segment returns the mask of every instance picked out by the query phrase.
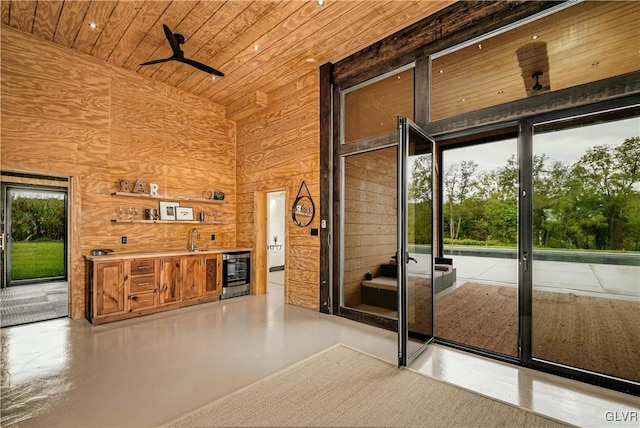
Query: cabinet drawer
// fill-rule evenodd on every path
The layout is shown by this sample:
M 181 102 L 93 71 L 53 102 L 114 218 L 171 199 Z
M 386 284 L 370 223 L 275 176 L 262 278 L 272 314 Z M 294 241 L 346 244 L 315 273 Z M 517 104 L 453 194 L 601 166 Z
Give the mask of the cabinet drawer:
M 155 292 L 149 292 L 147 293 L 143 293 L 129 296 L 130 304 L 130 311 L 141 309 L 154 306 Z
M 131 277 L 131 283 L 130 292 L 135 293 L 147 291 L 153 291 L 155 288 L 155 274 L 149 275 L 140 275 Z
M 133 260 L 131 263 L 131 276 L 138 275 L 142 275 L 154 273 L 155 269 L 154 270 L 155 262 L 153 259 L 142 259 L 138 260 Z

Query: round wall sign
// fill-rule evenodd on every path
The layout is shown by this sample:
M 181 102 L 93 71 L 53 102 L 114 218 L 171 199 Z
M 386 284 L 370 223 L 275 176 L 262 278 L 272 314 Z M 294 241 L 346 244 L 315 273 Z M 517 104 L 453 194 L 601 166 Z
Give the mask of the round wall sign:
M 298 196 L 295 201 L 292 207 L 292 218 L 294 222 L 297 226 L 303 227 L 307 226 L 312 222 L 315 215 L 315 206 L 313 200 L 308 196 Z

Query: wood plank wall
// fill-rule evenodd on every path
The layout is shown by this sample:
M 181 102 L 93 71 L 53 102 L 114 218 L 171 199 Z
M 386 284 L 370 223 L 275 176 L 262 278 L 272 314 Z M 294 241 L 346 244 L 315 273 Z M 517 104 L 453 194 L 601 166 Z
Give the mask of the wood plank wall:
M 226 225 L 197 225 L 202 235 L 201 247 L 236 246 L 236 203 L 235 122 L 226 119 L 224 107 L 141 77 L 98 60 L 46 42 L 2 25 L 1 92 L 1 162 L 2 170 L 71 177 L 71 196 L 74 227 L 80 226 L 71 239 L 73 248 L 70 273 L 72 318 L 81 318 L 84 312 L 84 255 L 96 248 L 111 248 L 118 252 L 167 249 L 186 249 L 191 224 L 115 224 L 109 220 L 116 217 L 116 207 L 158 208 L 158 201 L 109 196 L 118 188 L 119 177 L 133 181 L 139 178 L 159 184 L 161 195 L 199 197 L 208 189 L 225 191 L 226 204 L 184 203 L 180 205 L 193 207 L 196 213 L 202 210 L 221 210 Z M 317 173 L 317 161 L 310 161 L 308 167 Z M 120 245 L 120 236 L 127 236 L 128 244 Z M 217 236 L 215 241 L 204 240 L 213 233 Z
M 348 308 L 361 303 L 361 284 L 367 272 L 371 272 L 374 276 L 380 276 L 380 264 L 388 263 L 397 250 L 397 207 L 396 203 L 397 187 L 397 148 L 393 147 L 345 157 L 344 208 L 344 303 Z
M 285 225 L 285 302 L 315 310 L 319 310 L 319 295 L 320 245 L 319 236 L 311 236 L 310 228 L 319 228 L 320 219 L 319 184 L 319 72 L 315 70 L 268 93 L 268 107 L 263 110 L 237 122 L 237 167 L 238 175 L 237 188 L 238 208 L 237 245 L 254 247 L 263 216 L 256 215 L 254 201 L 256 193 L 279 190 L 286 190 L 286 212 L 289 213 L 302 181 L 306 182 L 316 207 L 316 214 L 312 223 L 307 227 L 296 227 L 288 213 Z M 265 284 L 254 284 L 262 290 Z M 256 251 L 266 251 L 266 248 L 256 248 Z

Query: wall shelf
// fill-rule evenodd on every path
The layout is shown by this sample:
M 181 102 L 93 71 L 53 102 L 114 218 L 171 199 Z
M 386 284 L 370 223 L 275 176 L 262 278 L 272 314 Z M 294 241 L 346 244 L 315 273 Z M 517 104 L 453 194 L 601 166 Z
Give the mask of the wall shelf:
M 203 222 L 195 220 L 191 221 L 187 220 L 153 220 L 131 219 L 111 219 L 111 222 L 116 223 L 155 223 L 178 224 L 199 224 L 222 225 L 230 224 L 224 221 L 205 221 Z
M 140 193 L 117 192 L 113 192 L 110 196 L 118 196 L 139 198 L 161 200 L 181 202 L 183 201 L 203 203 L 223 204 L 228 203 L 224 200 L 217 200 L 201 198 L 193 198 L 174 196 L 152 196 L 148 194 Z

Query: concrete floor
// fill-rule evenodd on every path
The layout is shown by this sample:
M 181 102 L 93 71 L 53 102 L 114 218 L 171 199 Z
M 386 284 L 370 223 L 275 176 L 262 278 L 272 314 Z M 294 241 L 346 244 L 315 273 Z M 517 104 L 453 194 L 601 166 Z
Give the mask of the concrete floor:
M 337 343 L 342 343 L 392 362 L 397 358 L 397 340 L 395 333 L 283 303 L 283 286 L 271 283 L 267 295 L 241 297 L 94 327 L 85 320 L 62 319 L 1 329 L 1 425 L 37 427 L 138 427 L 157 426 L 265 377 Z M 600 427 L 636 426 L 640 403 L 639 398 L 482 358 L 433 344 L 413 363 L 412 368 L 428 375 L 506 402 L 576 425 Z M 623 415 L 633 415 L 637 418 L 622 422 Z

